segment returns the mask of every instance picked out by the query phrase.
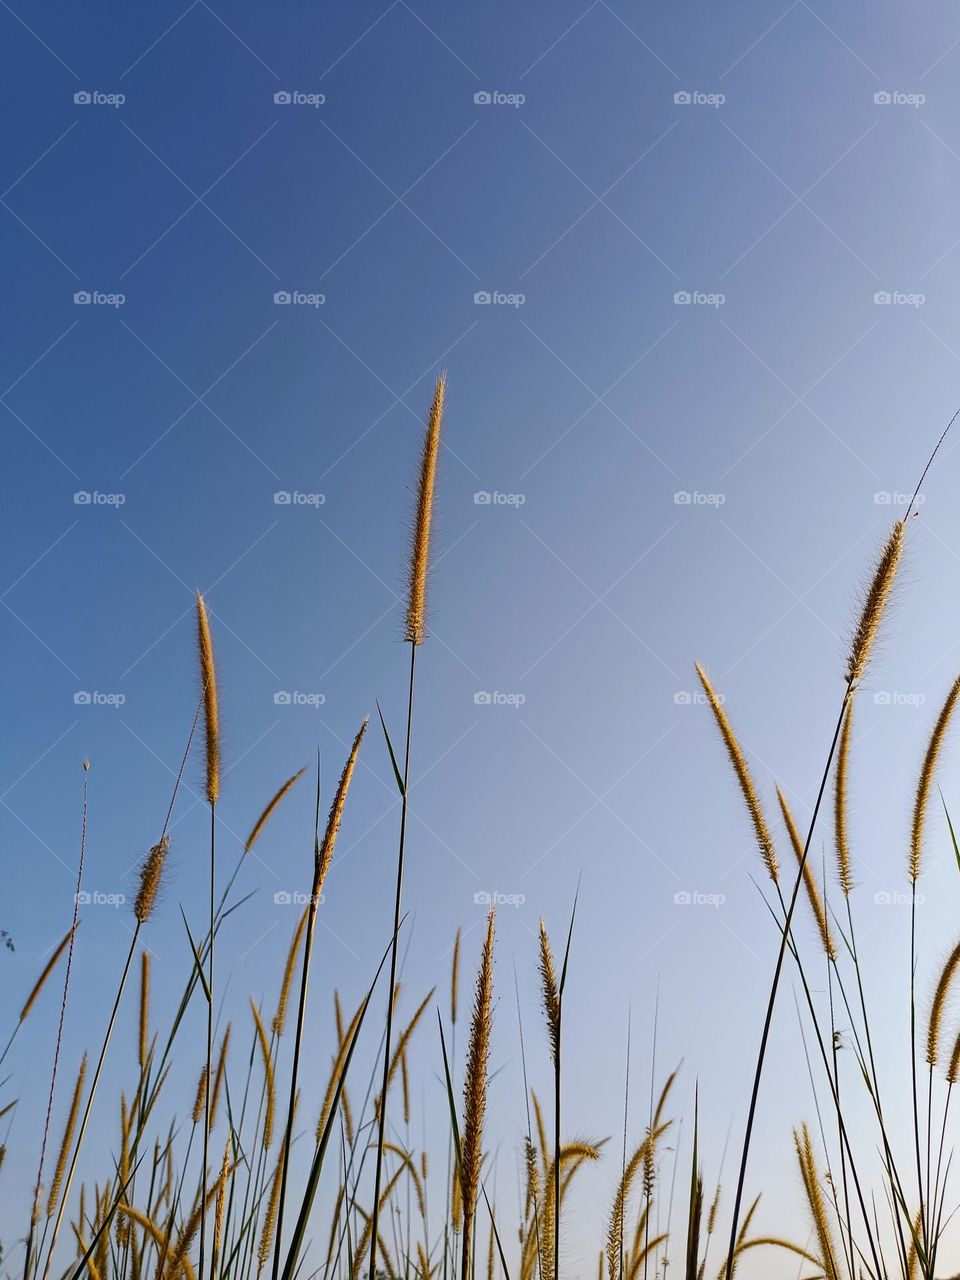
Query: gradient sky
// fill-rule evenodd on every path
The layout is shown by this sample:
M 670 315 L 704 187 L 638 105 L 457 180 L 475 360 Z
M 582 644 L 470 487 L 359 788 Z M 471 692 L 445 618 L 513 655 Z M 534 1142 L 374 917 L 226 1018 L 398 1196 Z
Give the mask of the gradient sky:
M 435 983 L 446 993 L 453 934 L 463 927 L 465 971 L 480 948 L 484 892 L 523 898 L 499 909 L 497 1028 L 491 1122 L 500 1202 L 513 1213 L 516 1150 L 525 1125 L 514 994 L 516 968 L 532 1080 L 549 1087 L 536 998 L 535 934 L 542 913 L 559 945 L 582 874 L 566 1008 L 568 1131 L 616 1135 L 621 1121 L 627 1010 L 633 1018 L 633 1136 L 642 1132 L 659 983 L 658 1077 L 684 1058 L 675 1101 L 689 1115 L 698 1079 L 709 1185 L 730 1123 L 737 1143 L 777 936 L 753 882 L 760 868 L 708 710 L 689 699 L 698 659 L 721 687 L 767 797 L 778 780 L 807 817 L 837 710 L 854 598 L 893 514 L 960 399 L 960 26 L 948 3 L 648 4 L 625 0 L 448 6 L 433 0 L 277 4 L 0 2 L 4 128 L 0 205 L 4 291 L 0 338 L 3 708 L 0 773 L 3 920 L 17 947 L 0 958 L 6 1024 L 71 916 L 80 822 L 81 760 L 91 759 L 86 890 L 128 901 L 83 909 L 62 1070 L 71 1078 L 83 1044 L 96 1042 L 130 932 L 136 861 L 158 835 L 197 695 L 191 592 L 205 590 L 212 611 L 226 730 L 220 866 L 231 869 L 254 817 L 282 779 L 321 752 L 325 801 L 357 724 L 379 698 L 396 737 L 402 729 L 406 661 L 400 601 L 419 434 L 437 371 L 449 370 L 449 398 L 429 639 L 419 660 L 404 992 L 408 1009 Z M 906 914 L 875 896 L 903 891 L 912 786 L 931 721 L 959 663 L 960 521 L 954 436 L 925 484 L 898 605 L 860 704 L 852 794 L 862 944 L 885 1015 L 879 1037 L 890 1093 L 905 1099 Z M 322 912 L 310 1047 L 324 1079 L 332 1042 L 331 985 L 357 1000 L 389 935 L 398 807 L 379 730 L 366 742 Z M 311 784 L 301 783 L 238 882 L 257 895 L 223 933 L 224 1011 L 248 1032 L 247 992 L 271 1007 L 295 912 L 272 898 L 309 882 Z M 814 1114 L 789 983 L 776 1022 L 751 1171 L 764 1229 L 806 1237 L 789 1129 Z M 205 908 L 205 825 L 196 760 L 175 814 L 170 874 L 147 940 L 156 958 L 158 1020 L 178 997 L 187 959 L 178 903 L 199 930 Z M 18 1092 L 0 1219 L 9 1250 L 28 1206 L 56 1017 L 53 991 L 23 1029 L 6 1090 Z M 955 931 L 956 871 L 938 820 L 932 823 L 919 979 L 925 989 Z M 565 1233 L 569 1276 L 591 1275 L 620 1157 L 586 1173 Z M 431 1019 L 416 1058 L 429 1136 L 443 1147 L 438 1047 Z M 134 1073 L 131 1001 L 102 1097 Z M 176 1063 L 189 1091 L 201 1059 L 199 1008 Z M 944 795 L 960 809 L 954 754 L 941 775 Z M 275 94 L 325 95 L 322 104 L 275 102 Z M 116 1141 L 104 1106 L 99 1154 Z M 767 1261 L 758 1274 L 792 1276 L 792 1265 Z M 323 303 L 276 303 L 295 290 Z

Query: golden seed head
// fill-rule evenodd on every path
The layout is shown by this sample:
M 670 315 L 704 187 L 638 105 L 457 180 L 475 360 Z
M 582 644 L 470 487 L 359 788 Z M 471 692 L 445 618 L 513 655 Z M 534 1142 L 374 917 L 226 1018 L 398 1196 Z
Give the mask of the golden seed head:
M 960 942 L 958 942 L 947 958 L 938 981 L 931 1004 L 927 1035 L 926 1061 L 931 1066 L 936 1065 L 939 1057 L 942 1024 L 952 985 L 960 963 Z
M 294 932 L 286 962 L 276 1011 L 272 1023 L 272 1029 L 277 1038 L 283 1035 L 289 998 L 296 962 L 308 917 L 308 913 L 306 909 L 301 915 Z
M 245 854 L 250 852 L 270 818 L 282 800 L 305 771 L 305 766 L 286 781 L 280 788 L 265 808 L 254 825 L 246 841 L 244 850 Z
M 804 860 L 804 846 L 785 796 L 778 785 L 777 795 L 784 821 L 798 864 L 803 866 L 803 879 L 806 892 L 826 954 L 831 960 L 836 958 L 836 947 L 830 930 L 826 912 L 814 872 L 811 867 L 809 856 Z
M 159 843 L 151 848 L 141 867 L 139 886 L 134 906 L 134 914 L 140 924 L 146 923 L 154 909 L 160 884 L 163 867 L 169 848 L 169 837 L 164 836 Z
M 921 871 L 923 840 L 929 796 L 946 733 L 960 697 L 960 676 L 951 687 L 940 712 L 927 747 L 919 779 L 914 803 L 908 869 L 911 883 L 915 885 Z
M 194 1125 L 198 1124 L 204 1118 L 207 1083 L 207 1066 L 203 1065 L 198 1082 L 192 1113 L 192 1121 Z
M 84 1087 L 87 1063 L 87 1056 L 84 1052 L 78 1072 L 53 1177 L 50 1186 L 47 1207 L 47 1218 L 53 1217 L 58 1201 L 68 1156 L 71 1148 Z
M 552 1060 L 556 1067 L 560 1046 L 560 995 L 551 948 L 544 921 L 541 919 L 539 923 L 540 970 L 542 1002 L 546 1019 Z
M 266 1093 L 262 1142 L 263 1150 L 268 1151 L 272 1143 L 275 1107 L 275 1074 L 269 1044 L 259 1011 L 251 998 L 250 1005 L 254 1020 L 264 1071 Z
M 709 679 L 698 663 L 695 668 L 718 726 L 739 783 L 753 826 L 763 862 L 774 884 L 779 883 L 779 869 L 774 846 L 751 774 L 743 752 L 726 715 L 724 708 Z
M 906 524 L 902 520 L 895 523 L 889 535 L 866 593 L 857 627 L 852 642 L 846 672 L 847 683 L 853 685 L 859 682 L 868 663 L 876 637 L 891 591 L 902 554 Z
M 426 634 L 426 602 L 430 555 L 431 533 L 438 457 L 446 388 L 446 375 L 442 372 L 437 381 L 423 444 L 414 528 L 410 556 L 408 603 L 406 619 L 405 640 L 417 645 L 422 644 Z
M 206 605 L 203 596 L 198 593 L 196 598 L 197 620 L 197 634 L 203 696 L 206 739 L 206 795 L 210 804 L 216 804 L 219 797 L 220 785 L 220 735 L 217 684 L 213 645 Z
M 491 911 L 488 917 L 488 926 L 477 977 L 474 1005 L 469 1040 L 464 1085 L 464 1117 L 462 1147 L 461 1197 L 463 1209 L 464 1239 L 463 1255 L 466 1262 L 470 1251 L 468 1235 L 471 1229 L 480 1181 L 480 1173 L 483 1156 L 482 1145 L 487 1093 L 489 1059 L 492 1023 L 494 935 L 495 913 Z
M 355 738 L 349 755 L 343 769 L 331 807 L 322 843 L 316 857 L 312 900 L 314 906 L 318 903 L 333 856 L 337 836 L 341 823 L 345 804 L 360 747 L 370 718 L 365 717 Z
M 73 938 L 77 926 L 75 925 L 68 932 L 60 942 L 52 954 L 27 998 L 20 1012 L 19 1021 L 23 1022 L 27 1017 L 40 994 L 46 982 Z

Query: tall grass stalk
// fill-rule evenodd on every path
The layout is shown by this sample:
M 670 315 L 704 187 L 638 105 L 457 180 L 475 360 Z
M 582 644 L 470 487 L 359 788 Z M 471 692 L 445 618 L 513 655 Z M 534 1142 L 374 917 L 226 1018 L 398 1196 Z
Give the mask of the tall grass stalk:
M 379 1223 L 384 1149 L 388 1104 L 388 1084 L 392 1047 L 394 991 L 396 986 L 398 934 L 401 916 L 408 807 L 416 661 L 417 650 L 426 638 L 426 605 L 431 549 L 434 500 L 446 390 L 446 376 L 441 374 L 437 382 L 423 443 L 417 495 L 417 504 L 410 554 L 405 640 L 410 645 L 405 738 L 402 776 L 398 770 L 392 747 L 387 739 L 394 770 L 401 790 L 401 809 L 390 963 L 381 1095 L 372 1209 L 369 1280 L 376 1280 L 376 1258 L 379 1242 Z

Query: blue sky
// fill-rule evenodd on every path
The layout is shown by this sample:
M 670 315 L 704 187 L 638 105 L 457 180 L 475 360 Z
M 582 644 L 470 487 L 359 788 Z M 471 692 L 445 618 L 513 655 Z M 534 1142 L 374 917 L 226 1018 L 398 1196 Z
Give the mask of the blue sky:
M 541 913 L 559 939 L 583 874 L 567 1009 L 570 1131 L 617 1132 L 628 1006 L 639 1073 L 649 1073 L 654 994 L 660 984 L 659 1073 L 685 1058 L 678 1100 L 688 1107 L 699 1078 L 710 1180 L 731 1118 L 737 1134 L 775 938 L 750 877 L 758 867 L 708 712 L 687 699 L 698 658 L 722 687 L 767 796 L 779 780 L 806 814 L 833 726 L 855 593 L 903 494 L 959 401 L 960 32 L 946 3 L 657 5 L 611 0 L 452 7 L 434 3 L 43 5 L 1 3 L 4 132 L 0 206 L 3 554 L 0 621 L 6 675 L 0 764 L 5 918 L 18 950 L 1 958 L 8 1021 L 71 914 L 83 758 L 92 759 L 87 889 L 132 897 L 135 863 L 158 832 L 197 693 L 190 593 L 205 590 L 212 611 L 227 735 L 220 864 L 231 868 L 252 820 L 280 781 L 320 751 L 327 792 L 360 719 L 380 701 L 399 735 L 405 666 L 400 597 L 420 428 L 437 371 L 449 370 L 449 398 L 429 641 L 420 657 L 409 877 L 408 997 L 448 981 L 449 947 L 459 925 L 470 965 L 480 945 L 480 892 L 523 896 L 500 911 L 497 1067 L 493 1111 L 508 1204 L 522 1112 L 512 973 L 536 1044 L 535 926 Z M 960 524 L 954 499 L 957 455 L 949 441 L 925 487 L 894 619 L 862 700 L 852 803 L 865 941 L 880 991 L 906 987 L 906 920 L 873 897 L 902 888 L 912 784 L 935 707 L 956 671 Z M 369 735 L 322 914 L 313 1048 L 327 1060 L 330 986 L 359 995 L 388 934 L 397 809 L 382 741 Z M 308 877 L 310 788 L 302 783 L 239 882 L 260 892 L 224 939 L 225 1016 L 242 1017 L 247 992 L 271 1002 L 293 915 L 272 899 Z M 813 1110 L 789 990 L 783 993 L 753 1166 L 771 1230 L 799 1214 L 788 1130 Z M 170 877 L 148 940 L 175 1001 L 185 960 L 178 902 L 198 922 L 204 910 L 204 818 L 196 763 L 176 815 Z M 14 1066 L 22 1103 L 12 1131 L 0 1229 L 10 1236 L 27 1200 L 39 1118 L 54 1020 L 52 999 L 25 1027 Z M 85 910 L 63 1068 L 70 1075 L 129 939 L 130 904 Z M 956 873 L 934 824 L 921 980 L 927 981 L 951 935 Z M 615 1171 L 590 1174 L 569 1229 L 570 1266 L 589 1269 Z M 424 1103 L 437 1106 L 433 1030 L 421 1042 Z M 723 897 L 722 907 L 676 904 L 678 892 Z M 902 1002 L 881 1039 L 896 1048 Z M 534 1073 L 546 1088 L 545 1046 L 536 1045 Z M 943 791 L 959 803 L 951 761 Z

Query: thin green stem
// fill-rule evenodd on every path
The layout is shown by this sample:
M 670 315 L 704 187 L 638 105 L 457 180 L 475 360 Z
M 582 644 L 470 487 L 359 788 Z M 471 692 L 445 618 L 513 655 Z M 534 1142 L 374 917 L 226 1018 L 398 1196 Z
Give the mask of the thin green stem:
M 209 902 L 209 946 L 207 960 L 208 974 L 207 979 L 208 987 L 206 1045 L 206 1065 L 202 1167 L 200 1194 L 200 1206 L 198 1280 L 203 1280 L 206 1237 L 206 1192 L 209 1163 L 209 1147 L 213 1030 L 214 956 L 215 926 L 215 839 L 216 805 L 211 801 L 210 808 Z
M 749 1153 L 769 1035 L 794 913 L 803 879 L 803 873 L 848 704 L 853 690 L 852 682 L 848 682 L 835 728 L 826 764 L 821 780 L 809 828 L 785 920 L 764 1021 L 749 1105 L 732 1218 L 730 1238 L 726 1267 L 726 1280 L 733 1280 L 739 1222 Z
M 411 641 L 403 780 L 395 901 L 394 928 L 391 946 L 390 976 L 387 994 L 386 1029 L 378 1127 L 378 1135 L 371 1231 L 369 1280 L 376 1280 L 376 1257 L 378 1245 L 378 1228 L 387 1105 L 387 1095 L 391 1048 L 398 947 L 398 936 L 401 914 L 406 827 L 407 820 L 415 674 L 417 644 Z

